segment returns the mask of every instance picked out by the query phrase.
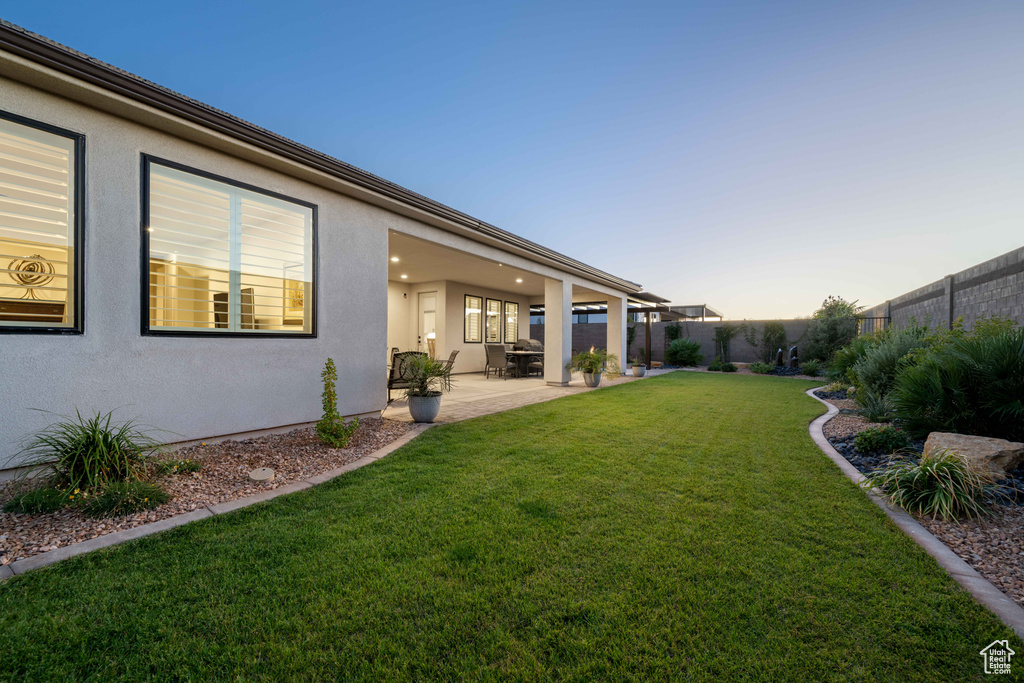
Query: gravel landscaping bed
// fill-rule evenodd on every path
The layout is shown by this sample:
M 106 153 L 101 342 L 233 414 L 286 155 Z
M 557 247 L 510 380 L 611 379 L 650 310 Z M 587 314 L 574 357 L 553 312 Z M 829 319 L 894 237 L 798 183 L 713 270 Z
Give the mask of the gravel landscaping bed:
M 958 522 L 935 519 L 926 516 L 914 515 L 919 522 L 979 573 L 1024 607 L 1024 471 L 1017 470 L 1009 473 L 1003 481 L 1005 488 L 991 516 L 977 519 L 969 519 Z M 856 405 L 852 399 L 830 399 L 825 392 L 814 392 L 820 397 L 839 408 L 840 412 L 823 426 L 824 435 L 837 451 L 860 471 L 866 474 L 888 463 L 892 456 L 882 453 L 859 453 L 853 443 L 856 435 L 868 428 L 880 426 L 850 412 Z M 914 459 L 922 452 L 924 441 L 913 441 L 904 458 Z
M 768 377 L 783 377 L 818 381 L 823 383 L 826 381 L 821 377 L 816 377 L 800 374 L 790 374 L 796 369 L 784 368 L 782 373 L 761 375 L 753 372 L 748 367 L 742 367 L 731 373 L 715 372 L 712 374 L 737 375 L 754 375 Z M 707 370 L 707 366 L 689 367 L 663 366 L 668 369 L 677 369 L 698 372 L 713 372 Z
M 75 508 L 47 514 L 20 514 L 0 512 L 0 566 L 60 547 L 189 512 L 205 507 L 271 490 L 283 485 L 314 476 L 354 461 L 385 446 L 403 435 L 414 426 L 410 423 L 378 418 L 363 419 L 345 449 L 335 449 L 322 444 L 312 428 L 236 441 L 230 440 L 193 445 L 167 454 L 166 458 L 199 460 L 202 464 L 201 472 L 160 477 L 156 480 L 172 495 L 170 501 L 152 510 L 117 518 L 93 518 Z M 276 472 L 272 481 L 260 483 L 249 480 L 248 473 L 259 467 L 270 467 Z M 17 484 L 9 482 L 0 485 L 0 505 L 12 496 Z

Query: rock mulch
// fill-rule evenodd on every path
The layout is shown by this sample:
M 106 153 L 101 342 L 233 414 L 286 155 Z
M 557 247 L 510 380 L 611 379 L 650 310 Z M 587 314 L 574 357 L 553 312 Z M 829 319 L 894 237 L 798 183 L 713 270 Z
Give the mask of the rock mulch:
M 825 383 L 825 380 L 821 377 L 816 377 L 800 374 L 795 374 L 777 375 L 773 374 L 761 375 L 754 373 L 747 367 L 739 368 L 733 373 L 725 373 L 716 371 L 712 374 L 737 375 L 755 375 L 767 377 L 784 377 L 788 378 L 812 380 Z M 695 372 L 712 372 L 707 369 L 707 366 L 689 367 L 663 366 L 667 369 L 677 369 Z
M 171 495 L 170 501 L 152 510 L 117 518 L 93 518 L 76 509 L 66 509 L 56 513 L 30 515 L 0 512 L 0 566 L 67 545 L 164 519 L 213 505 L 264 492 L 341 467 L 381 448 L 399 438 L 413 428 L 413 424 L 380 418 L 363 419 L 345 449 L 335 449 L 322 444 L 312 428 L 236 441 L 230 440 L 198 444 L 168 453 L 165 457 L 175 459 L 193 459 L 202 462 L 201 472 L 158 477 L 158 481 Z M 259 467 L 269 467 L 275 471 L 274 479 L 267 482 L 250 481 L 248 473 Z M 15 493 L 16 483 L 0 484 L 0 503 L 5 502 Z
M 1007 487 L 1001 495 L 1002 503 L 994 505 L 992 516 L 972 520 L 946 521 L 919 515 L 913 516 L 929 531 L 984 577 L 1024 607 L 1024 472 L 1016 471 L 1009 474 L 1004 483 Z M 887 463 L 890 457 L 883 454 L 861 454 L 853 447 L 853 440 L 858 433 L 872 427 L 880 426 L 850 412 L 857 404 L 851 399 L 823 399 L 839 408 L 840 412 L 825 424 L 822 432 L 839 453 L 865 474 Z M 915 441 L 910 448 L 912 458 L 922 450 L 924 441 Z

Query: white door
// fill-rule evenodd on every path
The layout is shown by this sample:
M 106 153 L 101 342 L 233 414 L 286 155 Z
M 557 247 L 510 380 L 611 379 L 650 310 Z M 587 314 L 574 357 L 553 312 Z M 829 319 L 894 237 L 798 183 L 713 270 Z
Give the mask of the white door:
M 423 292 L 418 295 L 418 350 L 426 352 L 433 356 L 436 349 L 436 310 L 437 292 Z

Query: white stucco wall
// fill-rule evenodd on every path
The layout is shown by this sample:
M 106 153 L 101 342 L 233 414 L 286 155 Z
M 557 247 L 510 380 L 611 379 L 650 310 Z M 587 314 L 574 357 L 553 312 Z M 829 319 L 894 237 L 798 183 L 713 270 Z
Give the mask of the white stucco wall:
M 116 414 L 165 430 L 165 441 L 200 439 L 314 421 L 320 417 L 320 372 L 328 356 L 338 365 L 339 411 L 346 416 L 382 410 L 386 402 L 385 355 L 389 346 L 410 347 L 415 343 L 417 291 L 438 290 L 439 356 L 459 347 L 457 373 L 483 369 L 484 346 L 461 341 L 464 293 L 520 302 L 520 336 L 529 336 L 529 300 L 509 292 L 462 286 L 447 282 L 388 287 L 388 230 L 398 231 L 485 258 L 600 291 L 605 286 L 424 222 L 434 219 L 384 203 L 379 206 L 350 197 L 351 187 L 334 178 L 270 155 L 119 98 L 53 79 L 51 74 L 39 81 L 89 96 L 99 110 L 0 75 L 0 110 L 81 133 L 86 136 L 85 309 L 85 335 L 2 334 L 0 347 L 0 469 L 19 464 L 13 458 L 23 437 L 52 420 L 32 407 L 60 413 L 118 410 Z M 255 338 L 149 337 L 140 335 L 140 156 L 146 153 L 315 204 L 318 208 L 318 250 L 317 335 L 316 339 Z M 388 293 L 409 293 L 407 311 L 389 312 Z M 0 52 L 0 64 L 6 69 L 18 61 Z M 216 142 L 217 149 L 188 140 Z M 135 121 L 159 123 L 161 130 Z
M 16 451 L 19 439 L 52 419 L 28 408 L 39 408 L 60 413 L 108 411 L 166 430 L 168 441 L 200 438 L 306 422 L 320 418 L 321 368 L 329 355 L 339 367 L 339 412 L 348 415 L 380 410 L 386 400 L 381 351 L 386 345 L 388 227 L 407 219 L 331 191 L 35 90 L 16 82 L 0 79 L 0 109 L 85 134 L 86 138 L 85 295 L 85 335 L 0 334 L 0 469 Z M 140 154 L 148 153 L 318 205 L 319 273 L 317 339 L 247 338 L 148 337 L 140 335 Z

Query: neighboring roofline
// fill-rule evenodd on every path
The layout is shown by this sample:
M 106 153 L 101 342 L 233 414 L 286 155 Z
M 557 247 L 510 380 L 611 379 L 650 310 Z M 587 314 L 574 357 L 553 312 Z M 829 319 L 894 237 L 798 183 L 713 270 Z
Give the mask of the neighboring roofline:
M 583 275 L 632 293 L 641 290 L 640 285 L 588 265 L 494 226 L 330 156 L 99 60 L 11 23 L 0 18 L 0 49 L 160 110 L 330 175 L 393 200 L 456 224 L 490 238 L 576 271 Z

